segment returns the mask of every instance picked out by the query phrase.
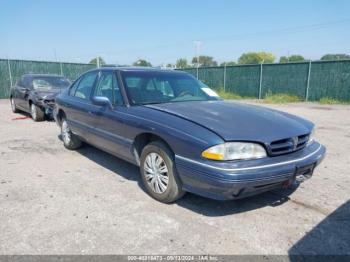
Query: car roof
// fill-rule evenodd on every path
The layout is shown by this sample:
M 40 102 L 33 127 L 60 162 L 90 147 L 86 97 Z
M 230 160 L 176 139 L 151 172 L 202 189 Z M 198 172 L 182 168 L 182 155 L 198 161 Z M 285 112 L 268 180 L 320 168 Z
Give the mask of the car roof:
M 27 74 L 23 74 L 23 77 L 64 77 L 64 76 L 56 74 L 41 74 L 33 73 L 29 73 Z
M 97 68 L 89 70 L 90 71 L 102 70 L 103 71 L 124 71 L 133 72 L 131 71 L 138 72 L 158 72 L 177 73 L 187 73 L 185 72 L 176 70 L 166 69 L 155 68 L 147 67 L 99 67 L 101 68 Z

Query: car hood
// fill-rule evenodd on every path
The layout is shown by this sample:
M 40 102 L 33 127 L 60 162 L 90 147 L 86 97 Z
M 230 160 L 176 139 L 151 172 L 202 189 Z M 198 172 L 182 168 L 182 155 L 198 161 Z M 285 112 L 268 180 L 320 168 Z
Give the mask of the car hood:
M 60 89 L 53 89 L 49 91 L 43 91 L 37 90 L 39 91 L 34 91 L 34 93 L 37 97 L 41 97 L 41 98 L 50 100 L 55 98 L 61 91 Z
M 185 102 L 169 103 L 150 105 L 146 105 L 146 107 L 161 111 L 165 113 L 175 115 L 204 127 L 210 130 L 218 135 L 226 141 L 254 141 L 264 143 L 269 143 L 273 141 L 310 133 L 313 127 L 312 123 L 299 117 L 275 110 L 270 109 L 263 107 L 234 102 L 224 101 L 206 101 L 202 102 Z

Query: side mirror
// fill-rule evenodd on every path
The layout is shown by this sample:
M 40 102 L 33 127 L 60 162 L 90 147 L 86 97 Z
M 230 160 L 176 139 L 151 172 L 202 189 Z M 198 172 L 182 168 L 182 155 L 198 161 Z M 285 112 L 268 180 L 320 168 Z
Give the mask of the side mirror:
M 95 105 L 99 106 L 112 108 L 112 104 L 108 98 L 103 96 L 95 96 L 93 97 L 92 98 L 92 103 Z

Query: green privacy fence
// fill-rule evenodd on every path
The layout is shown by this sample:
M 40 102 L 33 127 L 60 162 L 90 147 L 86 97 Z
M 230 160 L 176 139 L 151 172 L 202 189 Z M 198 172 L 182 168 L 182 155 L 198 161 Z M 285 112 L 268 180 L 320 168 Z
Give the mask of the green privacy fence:
M 205 67 L 195 68 L 181 69 L 192 74 L 205 83 L 214 89 L 223 89 L 227 92 L 235 93 L 244 97 L 264 98 L 268 94 L 282 94 L 294 95 L 306 100 L 316 101 L 324 97 L 328 97 L 343 101 L 350 101 L 350 60 L 342 61 L 320 61 L 276 64 L 250 65 L 244 65 L 221 67 Z
M 16 60 L 0 59 L 0 98 L 8 98 L 11 84 L 14 85 L 21 76 L 26 73 L 43 73 L 63 75 L 64 76 L 71 80 L 76 79 L 79 75 L 88 70 L 96 67 L 96 65 L 88 64 L 70 63 L 50 62 L 38 61 Z
M 350 60 L 342 61 L 321 61 L 279 64 L 248 65 L 244 65 L 221 67 L 205 67 L 182 69 L 194 75 L 214 89 L 223 89 L 227 92 L 238 94 L 244 97 L 264 98 L 268 93 L 275 94 L 280 94 L 282 93 L 297 96 L 306 100 L 316 101 L 323 97 L 328 97 L 343 101 L 350 101 Z M 46 73 L 63 75 L 72 80 L 76 79 L 80 74 L 97 66 L 89 64 L 50 62 L 38 61 L 16 60 L 0 59 L 0 98 L 8 98 L 10 86 L 16 82 L 22 74 L 29 73 Z

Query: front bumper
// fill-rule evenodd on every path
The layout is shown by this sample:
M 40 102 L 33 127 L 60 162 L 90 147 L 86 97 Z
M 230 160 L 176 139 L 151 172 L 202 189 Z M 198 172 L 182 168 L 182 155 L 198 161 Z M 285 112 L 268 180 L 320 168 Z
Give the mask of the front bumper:
M 53 110 L 55 106 L 55 104 L 54 100 L 48 100 L 50 101 L 42 100 L 41 101 L 37 101 L 36 105 L 37 104 L 40 108 L 41 107 L 47 117 L 52 118 L 53 118 Z
M 200 160 L 195 160 L 176 155 L 175 158 L 177 170 L 183 183 L 184 190 L 207 197 L 220 200 L 235 199 L 246 197 L 267 191 L 293 183 L 296 179 L 296 170 L 307 166 L 311 166 L 311 172 L 324 158 L 326 151 L 325 147 L 315 141 L 312 144 L 301 150 L 290 154 L 274 157 L 253 160 L 221 162 L 202 159 Z

